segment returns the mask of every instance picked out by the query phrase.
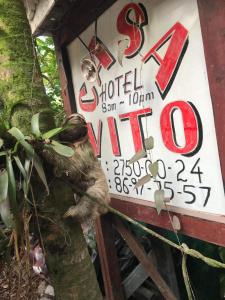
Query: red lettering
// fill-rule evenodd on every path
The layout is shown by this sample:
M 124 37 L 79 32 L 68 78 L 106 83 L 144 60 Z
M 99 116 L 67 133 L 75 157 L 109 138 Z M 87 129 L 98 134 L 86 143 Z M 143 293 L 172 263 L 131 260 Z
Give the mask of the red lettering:
M 147 108 L 143 109 L 132 112 L 119 115 L 121 121 L 130 120 L 131 129 L 132 133 L 133 140 L 135 151 L 136 152 L 137 152 L 143 149 L 143 138 L 142 140 L 143 133 L 141 121 L 141 118 L 145 116 L 151 115 L 152 111 L 151 108 Z
M 85 100 L 82 98 L 87 95 L 87 93 L 86 84 L 84 83 L 81 88 L 79 94 L 79 102 L 80 108 L 84 111 L 89 112 L 93 112 L 96 108 L 98 104 L 99 100 L 98 98 L 98 94 L 94 86 L 93 88 L 92 86 L 91 90 L 93 95 L 93 99 L 89 99 Z
M 134 3 L 129 3 L 123 8 L 118 16 L 117 21 L 117 28 L 118 32 L 129 37 L 130 41 L 129 47 L 125 50 L 125 56 L 129 58 L 134 57 L 138 52 L 141 48 L 144 42 L 144 36 L 143 29 L 142 27 L 148 23 L 148 21 L 146 11 L 143 5 Z M 130 16 L 132 11 L 136 20 L 131 20 Z
M 112 147 L 113 154 L 116 156 L 121 156 L 121 153 L 119 141 L 117 128 L 116 121 L 114 117 L 107 117 L 108 125 L 110 136 Z
M 166 105 L 163 110 L 161 114 L 160 119 L 161 132 L 163 141 L 166 148 L 175 153 L 179 153 L 188 156 L 192 156 L 198 152 L 201 147 L 202 143 L 202 126 L 200 117 L 197 110 L 193 104 L 189 102 L 181 101 L 176 101 Z M 185 144 L 182 148 L 178 143 L 176 135 L 175 126 L 174 113 L 178 108 L 182 114 Z
M 184 55 L 188 44 L 188 32 L 183 25 L 178 22 L 154 45 L 144 57 L 142 60 L 145 64 L 150 58 L 154 58 L 160 66 L 158 72 L 156 76 L 156 85 L 162 98 L 164 99 L 171 87 Z M 157 52 L 170 38 L 170 41 L 164 58 L 161 58 Z
M 94 36 L 91 40 L 89 45 L 88 47 L 90 51 L 91 56 L 96 56 L 99 61 L 99 63 L 97 67 L 98 73 L 98 84 L 100 87 L 101 83 L 101 79 L 99 74 L 102 67 L 107 70 L 109 70 L 115 62 L 115 60 L 112 54 L 111 53 L 99 38 Z
M 101 157 L 101 150 L 102 132 L 102 122 L 100 119 L 98 125 L 98 129 L 97 140 L 96 138 L 92 124 L 93 123 L 87 123 L 88 133 L 89 139 L 94 151 L 96 156 L 99 157 Z

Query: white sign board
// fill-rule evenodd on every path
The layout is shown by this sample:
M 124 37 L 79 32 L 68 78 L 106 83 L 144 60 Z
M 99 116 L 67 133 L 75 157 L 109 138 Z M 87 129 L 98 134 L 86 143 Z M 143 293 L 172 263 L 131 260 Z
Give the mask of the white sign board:
M 214 123 L 213 113 L 206 68 L 197 4 L 196 0 L 131 1 L 119 0 L 97 20 L 97 33 L 93 24 L 68 46 L 69 57 L 78 112 L 84 115 L 89 123 L 89 136 L 94 148 L 100 159 L 107 176 L 111 193 L 145 200 L 153 201 L 155 189 L 161 188 L 165 190 L 165 195 L 171 198 L 170 204 L 177 207 L 223 215 L 225 214 L 225 200 Z M 84 79 L 81 70 L 81 62 L 85 59 L 92 59 L 98 68 L 99 77 L 94 83 Z M 154 148 L 148 156 L 131 165 L 127 162 L 133 155 L 144 147 L 144 139 L 153 135 L 155 144 Z M 136 189 L 134 185 L 139 179 L 149 173 L 149 165 L 158 160 L 159 172 L 157 178 Z

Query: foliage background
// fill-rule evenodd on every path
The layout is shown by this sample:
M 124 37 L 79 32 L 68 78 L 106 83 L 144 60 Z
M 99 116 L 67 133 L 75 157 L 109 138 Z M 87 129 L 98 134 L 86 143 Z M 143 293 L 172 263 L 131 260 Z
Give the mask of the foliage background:
M 57 64 L 54 43 L 52 37 L 39 37 L 35 39 L 35 43 L 37 52 L 37 55 L 42 75 L 43 81 L 45 87 L 46 93 L 49 97 L 51 106 L 54 112 L 55 118 L 56 126 L 60 126 L 63 119 L 65 115 L 63 108 L 63 104 L 61 96 L 61 91 L 59 77 Z

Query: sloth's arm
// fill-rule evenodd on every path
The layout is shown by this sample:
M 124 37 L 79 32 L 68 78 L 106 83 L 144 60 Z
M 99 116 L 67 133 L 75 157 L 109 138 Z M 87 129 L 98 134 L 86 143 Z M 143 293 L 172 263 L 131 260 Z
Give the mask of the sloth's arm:
M 68 211 L 63 215 L 66 217 L 72 216 L 77 218 L 81 220 L 84 220 L 88 218 L 93 218 L 93 219 L 97 218 L 100 214 L 104 214 L 108 211 L 106 206 L 103 204 L 108 204 L 110 200 L 107 182 L 105 175 L 98 161 L 96 161 L 93 169 L 89 172 L 88 176 L 94 180 L 94 184 L 89 186 L 85 192 L 88 196 L 85 195 L 81 196 L 79 203 L 75 206 L 70 207 Z
M 95 218 L 100 214 L 107 212 L 107 208 L 101 204 L 109 203 L 109 195 L 107 181 L 104 173 L 98 160 L 95 156 L 94 152 L 90 143 L 88 140 L 88 134 L 87 125 L 84 117 L 79 114 L 73 114 L 64 121 L 63 126 L 69 126 L 57 136 L 61 142 L 71 146 L 74 150 L 74 155 L 70 158 L 62 156 L 54 152 L 51 148 L 43 149 L 42 155 L 49 163 L 53 165 L 55 175 L 64 179 L 69 183 L 77 194 L 79 194 L 80 200 L 76 206 L 70 207 L 64 216 L 75 216 L 79 219 L 91 218 Z

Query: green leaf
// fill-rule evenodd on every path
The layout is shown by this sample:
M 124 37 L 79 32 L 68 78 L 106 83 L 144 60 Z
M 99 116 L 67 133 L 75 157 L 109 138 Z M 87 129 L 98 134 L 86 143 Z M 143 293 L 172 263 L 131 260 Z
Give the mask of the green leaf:
M 172 219 L 172 223 L 173 229 L 176 229 L 174 230 L 179 231 L 181 229 L 181 225 L 179 219 L 175 214 Z
M 26 174 L 30 175 L 29 174 L 31 161 L 30 159 L 29 159 L 25 159 L 24 167 Z
M 27 197 L 27 196 L 29 189 L 29 174 L 31 162 L 29 159 L 25 159 L 24 167 L 21 162 L 22 168 L 21 168 L 20 164 L 17 164 L 22 173 L 24 177 L 23 185 L 22 185 L 25 197 L 26 199 Z
M 4 170 L 0 171 L 0 203 L 5 200 L 7 199 L 8 191 L 8 174 L 6 169 L 2 169 Z
M 18 213 L 19 211 L 17 202 L 16 197 L 16 184 L 14 172 L 12 164 L 11 156 L 9 155 L 8 154 L 6 162 L 7 166 L 8 178 L 8 191 L 9 199 L 13 213 L 14 217 L 17 218 L 18 218 Z
M 8 132 L 14 137 L 15 137 L 18 142 L 22 145 L 28 154 L 29 156 L 33 157 L 34 153 L 34 149 L 33 148 L 30 144 L 25 141 L 25 137 L 21 131 L 17 128 L 16 127 L 12 127 Z
M 145 147 L 146 150 L 150 150 L 154 148 L 154 139 L 151 135 L 150 137 L 145 139 L 144 141 Z
M 14 172 L 12 164 L 11 156 L 9 156 L 11 155 L 7 156 L 7 169 L 9 181 L 9 196 L 11 201 L 15 204 L 16 204 L 16 184 Z
M 11 213 L 9 200 L 7 197 L 7 199 L 0 203 L 0 212 L 1 218 L 7 228 L 9 228 L 9 229 L 13 227 L 13 217 Z
M 27 197 L 27 196 L 29 189 L 29 183 L 28 172 L 26 172 L 25 168 L 22 164 L 21 161 L 18 156 L 14 156 L 15 161 L 18 167 L 24 178 L 22 188 L 23 186 L 24 195 L 26 199 Z
M 151 180 L 151 175 L 149 174 L 147 175 L 146 175 L 138 180 L 136 184 L 135 183 L 135 188 L 137 188 L 145 184 Z
M 129 161 L 129 164 L 131 164 L 137 161 L 142 158 L 144 158 L 146 156 L 146 152 L 143 148 L 142 150 L 136 153 L 135 154 Z
M 155 162 L 149 165 L 149 170 L 153 177 L 154 178 L 156 178 L 158 174 L 158 161 Z
M 18 128 L 14 127 L 13 127 L 7 131 L 19 141 L 22 140 L 26 139 L 25 138 L 23 134 Z
M 4 156 L 8 153 L 6 151 L 2 151 L 1 153 L 0 151 L 0 156 Z
M 36 153 L 34 153 L 33 158 L 33 164 L 37 172 L 45 187 L 48 195 L 49 195 L 49 188 L 47 182 L 47 181 L 44 170 L 42 164 L 42 163 L 39 157 Z
M 21 140 L 20 143 L 24 148 L 27 153 L 28 157 L 32 158 L 33 157 L 35 152 L 34 151 L 33 147 L 27 142 L 25 140 Z
M 33 114 L 31 121 L 31 130 L 35 137 L 36 136 L 38 139 L 41 135 L 41 133 L 39 127 L 39 113 L 38 113 L 34 115 Z
M 14 127 L 8 131 L 8 132 L 17 139 L 24 148 L 27 153 L 29 158 L 33 161 L 33 164 L 39 176 L 46 188 L 48 194 L 49 194 L 49 190 L 46 178 L 42 164 L 42 163 L 39 157 L 35 152 L 33 148 L 30 144 L 25 141 L 25 138 L 21 131 L 18 128 Z
M 59 128 L 55 128 L 49 131 L 45 132 L 42 136 L 43 139 L 49 139 L 63 131 L 65 128 L 61 127 L 57 127 Z
M 15 161 L 20 171 L 25 179 L 27 178 L 27 175 L 25 169 L 22 164 L 18 156 L 14 156 Z
M 3 139 L 0 138 L 0 149 L 2 147 L 4 143 Z
M 160 214 L 161 210 L 166 208 L 164 201 L 164 197 L 165 199 L 164 195 L 164 193 L 165 195 L 164 190 L 156 190 L 154 194 L 154 198 L 156 207 L 157 213 Z
M 72 157 L 74 154 L 74 150 L 70 147 L 63 145 L 55 141 L 52 141 L 52 142 L 49 146 L 56 152 L 61 155 L 67 157 Z

